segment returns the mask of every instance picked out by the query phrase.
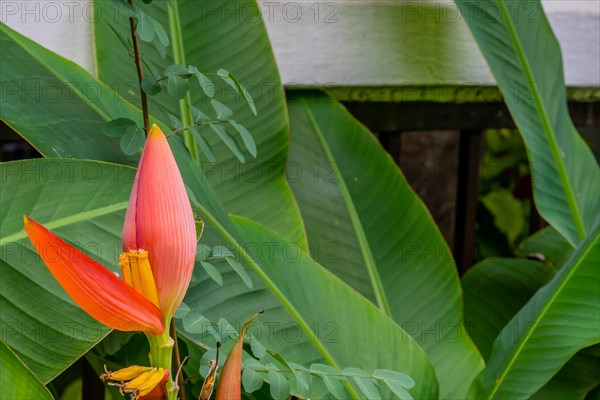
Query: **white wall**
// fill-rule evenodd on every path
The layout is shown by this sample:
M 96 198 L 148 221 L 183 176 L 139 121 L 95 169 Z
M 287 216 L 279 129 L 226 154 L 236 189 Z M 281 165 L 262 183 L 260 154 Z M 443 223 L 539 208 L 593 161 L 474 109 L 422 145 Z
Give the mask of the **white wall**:
M 94 72 L 92 41 L 92 23 L 94 16 L 93 0 L 0 0 L 0 21 L 28 37 L 59 54 L 74 61 L 88 70 Z
M 360 23 L 362 16 L 371 9 L 376 14 L 378 5 L 393 6 L 401 3 L 397 1 L 349 0 L 334 1 L 316 0 L 268 2 L 261 0 L 259 2 L 273 45 L 284 83 L 351 86 L 384 84 L 391 85 L 406 83 L 407 77 L 403 69 L 396 67 L 403 62 L 394 51 L 380 50 L 389 56 L 384 61 L 376 54 L 370 54 L 397 26 L 397 21 L 391 21 L 376 15 L 378 23 L 369 25 Z M 0 0 L 0 21 L 56 52 L 76 62 L 93 73 L 94 69 L 93 55 L 92 22 L 95 18 L 93 0 Z M 568 86 L 600 87 L 600 0 L 544 0 L 543 4 L 563 50 L 566 78 Z M 451 68 L 440 66 L 427 68 L 440 68 L 430 76 L 451 75 L 447 79 L 453 82 L 476 82 L 484 84 L 494 83 L 491 75 L 474 44 L 470 43 L 465 48 L 471 70 L 455 67 L 455 77 Z M 317 23 L 291 23 L 284 13 L 286 3 L 300 4 L 306 11 L 319 2 L 321 9 L 328 4 L 337 7 L 336 16 L 341 17 L 338 24 L 325 24 L 322 17 Z M 451 40 L 464 41 L 466 36 L 462 27 Z M 286 12 L 294 11 L 297 7 L 290 7 Z M 406 69 L 412 73 L 414 68 Z

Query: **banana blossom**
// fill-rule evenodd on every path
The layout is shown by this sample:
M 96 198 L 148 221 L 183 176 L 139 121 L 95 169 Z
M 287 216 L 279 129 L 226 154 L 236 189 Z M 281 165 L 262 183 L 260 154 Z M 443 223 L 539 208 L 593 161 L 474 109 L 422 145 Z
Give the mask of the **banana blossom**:
M 64 289 L 79 306 L 99 322 L 114 329 L 125 331 L 141 331 L 147 334 L 151 347 L 150 360 L 152 366 L 170 370 L 170 359 L 173 342 L 168 333 L 168 327 L 173 315 L 181 303 L 191 279 L 196 251 L 196 233 L 194 217 L 182 178 L 166 138 L 158 126 L 153 125 L 146 141 L 137 172 L 125 218 L 122 240 L 123 252 L 119 258 L 122 280 L 104 267 L 67 243 L 28 216 L 24 217 L 25 230 L 49 270 Z M 154 381 L 158 380 L 160 371 L 156 370 L 152 375 Z M 128 385 L 125 390 L 132 391 L 137 388 Z M 137 392 L 146 393 L 148 386 Z

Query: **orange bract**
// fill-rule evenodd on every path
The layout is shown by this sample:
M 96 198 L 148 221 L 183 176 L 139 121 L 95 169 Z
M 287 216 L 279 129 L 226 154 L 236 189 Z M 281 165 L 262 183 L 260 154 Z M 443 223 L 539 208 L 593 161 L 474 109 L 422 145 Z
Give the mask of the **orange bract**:
M 244 325 L 240 333 L 223 366 L 218 385 L 215 400 L 237 400 L 241 399 L 241 372 L 243 349 L 244 337 L 250 325 L 262 312 L 260 312 L 251 317 Z
M 31 241 L 49 270 L 65 290 L 78 305 L 94 318 L 100 322 L 112 328 L 124 331 L 141 331 L 159 335 L 164 329 L 164 321 L 159 309 L 149 301 L 107 269 L 67 243 L 38 223 L 25 215 L 24 220 L 25 229 Z

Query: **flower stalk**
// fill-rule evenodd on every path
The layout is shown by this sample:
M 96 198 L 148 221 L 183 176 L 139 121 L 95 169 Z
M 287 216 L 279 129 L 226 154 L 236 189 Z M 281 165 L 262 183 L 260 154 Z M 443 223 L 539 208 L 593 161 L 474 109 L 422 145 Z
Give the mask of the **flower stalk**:
M 165 329 L 163 333 L 159 335 L 146 335 L 150 345 L 149 357 L 151 366 L 172 371 L 172 353 L 174 345 L 174 340 L 170 335 L 169 329 Z M 169 374 L 166 384 L 166 392 L 167 390 L 169 400 L 176 400 L 178 395 L 178 386 L 173 383 L 172 374 Z M 165 321 L 165 327 L 169 326 L 171 321 L 171 317 L 168 317 Z

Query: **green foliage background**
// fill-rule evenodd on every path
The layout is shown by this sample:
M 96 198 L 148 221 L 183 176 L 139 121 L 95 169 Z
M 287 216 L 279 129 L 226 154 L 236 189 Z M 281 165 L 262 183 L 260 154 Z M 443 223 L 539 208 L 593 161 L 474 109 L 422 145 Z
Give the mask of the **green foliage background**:
M 598 371 L 600 272 L 598 164 L 569 119 L 559 46 L 544 16 L 534 25 L 515 18 L 514 7 L 541 7 L 540 2 L 456 1 L 470 28 L 497 81 L 524 142 L 527 160 L 517 136 L 507 132 L 488 132 L 489 162 L 499 164 L 498 173 L 487 176 L 482 189 L 482 221 L 497 228 L 493 237 L 480 236 L 480 255 L 515 253 L 516 258 L 485 259 L 460 281 L 450 252 L 426 208 L 372 134 L 333 99 L 317 91 L 283 90 L 264 24 L 248 20 L 222 20 L 220 12 L 203 14 L 200 0 L 149 1 L 132 8 L 117 0 L 95 2 L 101 8 L 118 7 L 124 23 L 131 16 L 137 19 L 148 78 L 143 86 L 150 96 L 151 119 L 167 133 L 195 210 L 205 220 L 206 228 L 192 283 L 178 318 L 178 333 L 183 352 L 192 356 L 184 371 L 190 378 L 189 393 L 196 396 L 217 338 L 229 347 L 241 323 L 260 309 L 268 311 L 255 326 L 269 336 L 248 338 L 244 364 L 246 398 L 286 398 L 291 394 L 307 397 L 398 398 L 543 398 L 554 392 L 570 398 L 584 398 L 599 384 L 598 373 L 573 377 L 577 368 Z M 20 92 L 2 104 L 1 118 L 47 158 L 1 164 L 0 301 L 3 335 L 1 369 L 2 399 L 32 391 L 41 398 L 50 398 L 54 379 L 82 355 L 100 372 L 104 363 L 113 368 L 148 361 L 143 337 L 112 332 L 100 326 L 75 305 L 38 260 L 22 228 L 22 214 L 29 214 L 77 246 L 96 244 L 93 253 L 107 268 L 115 268 L 122 221 L 141 144 L 138 82 L 128 53 L 127 24 L 103 19 L 94 26 L 97 77 L 0 24 L 1 81 L 64 85 L 73 96 L 55 101 L 19 101 Z M 526 239 L 528 208 L 518 195 L 529 167 L 534 205 L 551 227 Z M 287 182 L 285 172 L 290 165 L 327 172 Z M 339 245 L 335 259 L 318 252 L 332 242 Z M 101 95 L 92 101 L 81 88 L 92 84 Z M 270 88 L 253 96 L 246 87 Z M 516 84 L 522 96 L 511 95 Z M 288 340 L 292 328 L 297 339 Z

